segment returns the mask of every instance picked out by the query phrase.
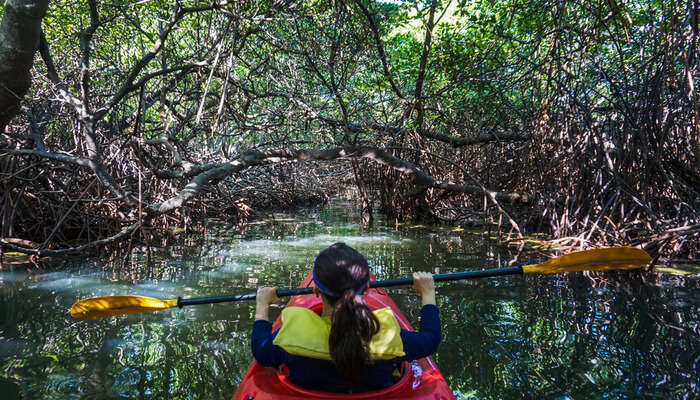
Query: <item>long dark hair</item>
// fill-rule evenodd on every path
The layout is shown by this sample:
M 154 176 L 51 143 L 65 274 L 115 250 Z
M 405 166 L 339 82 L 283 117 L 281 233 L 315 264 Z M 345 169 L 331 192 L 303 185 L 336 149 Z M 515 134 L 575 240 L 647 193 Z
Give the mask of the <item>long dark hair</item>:
M 319 253 L 314 265 L 315 277 L 326 291 L 333 294 L 324 293 L 327 300 L 333 308 L 331 319 L 332 323 L 330 331 L 329 344 L 330 355 L 340 373 L 351 381 L 355 381 L 371 362 L 369 355 L 369 343 L 372 336 L 379 331 L 379 321 L 357 293 L 362 291 L 369 280 L 369 269 L 367 261 L 364 256 L 352 248 L 343 243 L 336 243 Z

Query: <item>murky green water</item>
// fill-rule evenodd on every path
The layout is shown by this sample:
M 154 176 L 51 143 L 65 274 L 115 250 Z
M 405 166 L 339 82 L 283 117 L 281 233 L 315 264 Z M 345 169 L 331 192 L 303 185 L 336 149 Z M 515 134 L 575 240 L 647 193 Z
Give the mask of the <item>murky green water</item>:
M 128 267 L 97 260 L 72 261 L 54 269 L 0 271 L 0 398 L 5 399 L 112 399 L 123 398 L 182 399 L 229 399 L 250 362 L 249 337 L 253 320 L 252 302 L 200 306 L 86 321 L 72 319 L 67 311 L 76 300 L 96 295 L 133 294 L 164 298 L 208 296 L 252 291 L 257 285 L 296 286 L 306 274 L 316 252 L 336 241 L 344 241 L 366 254 L 378 279 L 406 276 L 416 269 L 444 272 L 495 267 L 512 258 L 508 251 L 484 244 L 478 235 L 444 229 L 377 228 L 362 230 L 342 205 L 292 219 L 252 226 L 242 233 L 220 230 L 187 247 L 172 247 L 158 251 L 149 266 L 143 256 Z M 459 398 L 509 399 L 656 398 L 699 398 L 700 329 L 699 325 L 700 281 L 697 274 L 684 277 L 662 274 L 610 273 L 588 275 L 581 273 L 555 276 L 503 277 L 440 285 L 438 293 L 445 338 L 435 359 Z M 407 288 L 390 290 L 391 295 L 415 325 L 419 299 Z

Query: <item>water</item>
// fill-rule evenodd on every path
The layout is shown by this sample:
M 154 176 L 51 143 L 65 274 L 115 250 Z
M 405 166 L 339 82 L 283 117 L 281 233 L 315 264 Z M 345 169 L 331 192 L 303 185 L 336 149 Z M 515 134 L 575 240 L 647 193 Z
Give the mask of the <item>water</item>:
M 219 229 L 191 242 L 189 246 L 158 249 L 149 266 L 143 254 L 137 254 L 130 266 L 98 260 L 67 261 L 58 266 L 0 271 L 0 391 L 3 399 L 113 399 L 136 398 L 159 399 L 227 399 L 233 394 L 250 361 L 249 336 L 253 321 L 253 303 L 247 302 L 197 306 L 86 321 L 71 319 L 68 308 L 76 301 L 87 297 L 115 294 L 135 294 L 161 298 L 209 296 L 253 291 L 258 285 L 295 286 L 304 278 L 317 252 L 340 239 L 364 253 L 378 279 L 406 276 L 415 270 L 445 272 L 496 267 L 513 258 L 509 250 L 491 246 L 473 232 L 459 232 L 448 228 L 382 227 L 362 229 L 343 205 L 295 217 L 285 216 L 238 231 Z M 445 336 L 435 359 L 455 393 L 462 399 L 699 398 L 700 331 L 698 313 L 700 279 L 697 272 L 688 276 L 611 272 L 590 274 L 580 273 L 552 276 L 502 277 L 443 284 L 437 289 Z M 389 292 L 415 326 L 420 299 L 408 288 L 397 288 Z M 522 263 L 542 261 L 520 258 Z

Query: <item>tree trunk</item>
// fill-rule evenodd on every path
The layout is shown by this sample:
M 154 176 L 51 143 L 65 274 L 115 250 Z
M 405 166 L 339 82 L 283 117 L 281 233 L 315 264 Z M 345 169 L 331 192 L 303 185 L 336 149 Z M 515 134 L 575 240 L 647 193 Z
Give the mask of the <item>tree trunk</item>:
M 19 111 L 20 102 L 30 86 L 31 82 L 30 71 L 35 53 L 38 48 L 41 31 L 41 22 L 46 12 L 48 5 L 48 0 L 5 0 L 4 15 L 0 24 L 0 132 L 4 132 L 6 126 Z

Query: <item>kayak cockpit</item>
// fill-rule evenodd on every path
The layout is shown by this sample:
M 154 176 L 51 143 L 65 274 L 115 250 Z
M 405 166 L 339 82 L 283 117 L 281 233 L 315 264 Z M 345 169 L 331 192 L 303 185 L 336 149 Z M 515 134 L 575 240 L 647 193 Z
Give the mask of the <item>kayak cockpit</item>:
M 342 399 L 351 399 L 355 400 L 366 399 L 371 399 L 385 397 L 402 389 L 409 385 L 416 387 L 420 384 L 421 375 L 415 376 L 411 372 L 412 370 L 408 362 L 402 362 L 399 369 L 399 379 L 391 386 L 385 388 L 358 393 L 336 392 L 327 392 L 303 388 L 296 385 L 287 379 L 289 374 L 287 368 L 283 365 L 276 369 L 277 377 L 280 383 L 290 391 L 307 398 L 317 398 L 338 399 L 340 395 Z M 412 382 L 412 378 L 419 379 L 415 382 Z
M 434 400 L 454 400 L 455 396 L 448 386 L 431 357 L 426 357 L 414 361 L 401 363 L 399 379 L 390 387 L 359 393 L 349 393 L 327 392 L 302 388 L 290 382 L 288 370 L 283 366 L 276 368 L 264 367 L 253 359 L 232 400 L 304 400 L 308 399 L 367 400 L 404 400 L 411 399 Z M 363 298 L 371 309 L 390 307 L 402 329 L 413 330 L 412 326 L 395 303 L 383 288 L 372 288 L 365 291 Z M 287 306 L 305 307 L 320 314 L 322 307 L 321 298 L 311 295 L 299 295 L 292 298 Z M 300 287 L 308 287 L 313 285 L 312 274 L 309 273 Z M 281 327 L 281 319 L 277 318 L 271 329 L 276 330 Z

